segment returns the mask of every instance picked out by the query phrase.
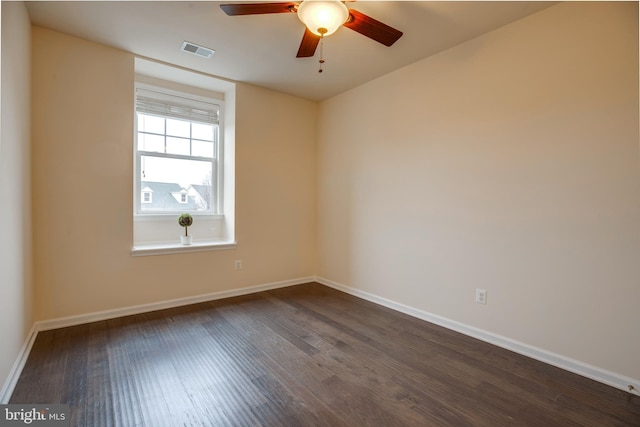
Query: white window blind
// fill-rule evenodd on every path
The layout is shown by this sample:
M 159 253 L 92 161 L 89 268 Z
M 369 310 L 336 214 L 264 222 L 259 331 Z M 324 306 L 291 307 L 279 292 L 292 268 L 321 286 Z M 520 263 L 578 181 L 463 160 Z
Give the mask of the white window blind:
M 186 99 L 179 96 L 172 95 L 138 87 L 136 90 L 136 111 L 139 113 L 147 114 L 176 119 L 209 124 L 219 124 L 220 106 L 215 104 L 191 99 Z

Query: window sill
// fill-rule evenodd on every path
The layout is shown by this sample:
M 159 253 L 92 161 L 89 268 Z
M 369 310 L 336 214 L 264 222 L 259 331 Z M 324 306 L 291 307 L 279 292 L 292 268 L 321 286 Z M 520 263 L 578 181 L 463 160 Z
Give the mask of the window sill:
M 212 241 L 197 241 L 189 245 L 183 245 L 176 243 L 157 243 L 136 245 L 131 248 L 131 256 L 147 256 L 198 252 L 235 249 L 237 245 L 235 241 L 231 242 L 225 241 L 216 242 Z
M 134 222 L 175 222 L 180 214 L 180 212 L 176 213 L 166 214 L 134 214 Z M 195 220 L 225 220 L 224 214 L 195 214 L 191 213 Z

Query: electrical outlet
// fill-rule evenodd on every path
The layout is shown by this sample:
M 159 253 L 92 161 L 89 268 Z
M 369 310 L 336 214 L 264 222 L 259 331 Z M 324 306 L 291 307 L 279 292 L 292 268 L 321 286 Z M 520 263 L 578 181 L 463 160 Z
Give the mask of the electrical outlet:
M 242 268 L 242 260 L 235 260 L 235 270 L 241 270 Z
M 476 291 L 476 303 L 479 304 L 483 304 L 483 305 L 487 303 L 487 292 L 486 290 L 477 288 Z

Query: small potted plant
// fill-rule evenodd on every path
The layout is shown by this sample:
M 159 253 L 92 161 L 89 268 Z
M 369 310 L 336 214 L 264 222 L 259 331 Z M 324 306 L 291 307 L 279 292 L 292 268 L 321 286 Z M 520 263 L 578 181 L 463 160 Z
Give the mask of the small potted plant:
M 184 245 L 190 245 L 192 242 L 192 236 L 188 234 L 188 227 L 193 224 L 193 216 L 188 213 L 184 213 L 179 216 L 178 220 L 178 224 L 185 228 L 185 234 L 180 236 L 181 238 L 181 243 Z

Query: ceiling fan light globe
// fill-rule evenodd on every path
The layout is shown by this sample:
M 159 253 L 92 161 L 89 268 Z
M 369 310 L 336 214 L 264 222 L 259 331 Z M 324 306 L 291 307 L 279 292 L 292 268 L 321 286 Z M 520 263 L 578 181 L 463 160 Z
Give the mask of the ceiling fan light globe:
M 319 36 L 326 36 L 333 33 L 348 20 L 349 13 L 348 9 L 340 0 L 304 0 L 298 7 L 297 13 L 299 18 L 311 32 Z

